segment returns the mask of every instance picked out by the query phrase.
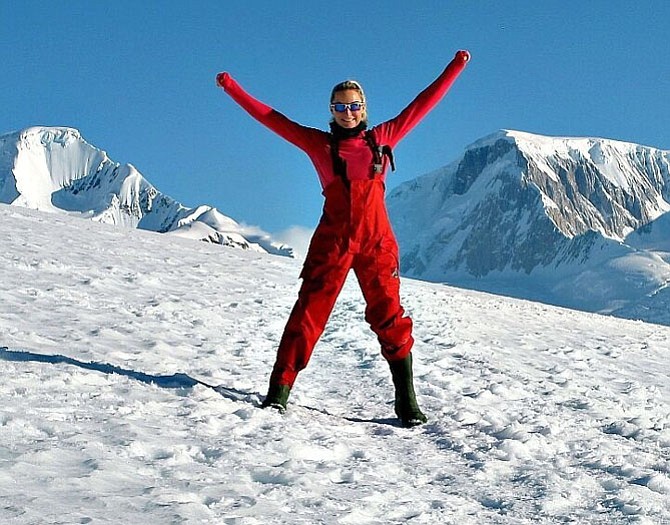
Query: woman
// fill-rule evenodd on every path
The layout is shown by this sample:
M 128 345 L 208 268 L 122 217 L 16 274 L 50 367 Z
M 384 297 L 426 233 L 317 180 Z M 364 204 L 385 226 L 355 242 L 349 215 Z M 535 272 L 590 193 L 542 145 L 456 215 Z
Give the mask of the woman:
M 392 148 L 441 100 L 471 57 L 467 51 L 459 51 L 440 76 L 414 99 L 398 116 L 367 131 L 367 102 L 362 87 L 356 81 L 344 81 L 333 88 L 330 100 L 331 121 L 330 133 L 300 125 L 251 96 L 226 72 L 217 75 L 217 84 L 254 118 L 305 152 L 313 163 L 321 183 L 325 200 L 322 216 L 311 241 L 301 275 L 302 285 L 280 342 L 264 406 L 284 411 L 297 374 L 306 367 L 314 347 L 324 328 L 350 269 L 354 270 L 366 303 L 365 317 L 380 342 L 382 355 L 389 363 L 395 388 L 395 411 L 403 426 L 409 427 L 425 423 L 427 419 L 418 406 L 413 386 L 412 367 L 412 323 L 399 302 L 398 247 L 390 225 L 384 201 L 386 171 L 392 160 Z

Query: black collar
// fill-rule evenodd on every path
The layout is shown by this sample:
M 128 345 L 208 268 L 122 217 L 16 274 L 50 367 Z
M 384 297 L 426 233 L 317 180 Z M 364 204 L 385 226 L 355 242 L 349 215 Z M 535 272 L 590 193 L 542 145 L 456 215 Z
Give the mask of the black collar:
M 367 129 L 367 122 L 362 121 L 354 128 L 344 128 L 338 125 L 336 122 L 332 121 L 330 124 L 331 133 L 336 140 L 341 140 L 345 139 L 352 138 L 358 135 L 363 131 Z

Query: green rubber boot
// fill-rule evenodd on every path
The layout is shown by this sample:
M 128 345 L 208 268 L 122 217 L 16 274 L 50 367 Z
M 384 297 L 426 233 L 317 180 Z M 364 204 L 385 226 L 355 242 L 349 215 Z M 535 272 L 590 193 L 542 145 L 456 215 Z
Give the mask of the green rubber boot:
M 262 403 L 262 408 L 272 408 L 277 410 L 281 413 L 286 412 L 287 403 L 291 387 L 288 385 L 270 385 L 267 395 Z
M 411 352 L 405 359 L 398 361 L 389 361 L 393 381 L 395 388 L 395 412 L 398 418 L 401 420 L 402 426 L 407 428 L 417 426 L 427 422 L 427 418 L 420 409 L 417 402 L 413 384 L 412 356 Z

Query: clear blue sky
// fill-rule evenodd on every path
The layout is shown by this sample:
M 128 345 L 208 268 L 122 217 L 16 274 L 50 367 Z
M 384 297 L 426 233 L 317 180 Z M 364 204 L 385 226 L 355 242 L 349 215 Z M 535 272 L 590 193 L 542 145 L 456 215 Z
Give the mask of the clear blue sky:
M 670 41 L 667 36 L 670 2 L 617 0 L 399 1 L 189 1 L 75 1 L 49 2 L 0 0 L 0 134 L 36 125 L 69 126 L 79 129 L 86 140 L 107 152 L 115 162 L 133 164 L 160 190 L 189 206 L 209 204 L 240 221 L 274 233 L 293 225 L 315 226 L 323 203 L 318 183 L 308 157 L 249 118 L 213 83 L 217 72 L 227 70 L 254 95 L 300 123 L 326 129 L 329 118 L 328 97 L 332 85 L 346 78 L 358 78 L 367 91 L 371 124 L 391 118 L 439 74 L 459 48 L 471 50 L 473 60 L 441 104 L 396 148 L 397 172 L 389 177 L 390 187 L 450 163 L 474 140 L 503 128 L 553 135 L 606 137 L 670 149 Z

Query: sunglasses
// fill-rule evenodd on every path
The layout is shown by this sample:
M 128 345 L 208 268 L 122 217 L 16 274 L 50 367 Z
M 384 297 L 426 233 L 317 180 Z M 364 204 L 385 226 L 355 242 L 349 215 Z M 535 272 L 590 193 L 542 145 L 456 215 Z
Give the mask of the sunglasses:
M 365 103 L 361 102 L 354 102 L 350 103 L 331 103 L 330 108 L 336 112 L 340 113 L 344 113 L 348 108 L 352 112 L 357 112 L 363 109 Z

